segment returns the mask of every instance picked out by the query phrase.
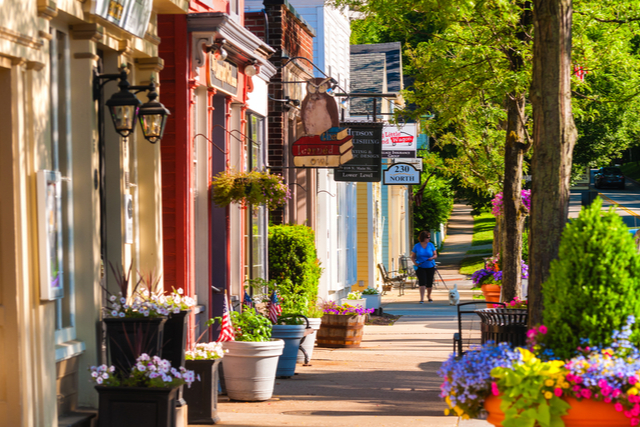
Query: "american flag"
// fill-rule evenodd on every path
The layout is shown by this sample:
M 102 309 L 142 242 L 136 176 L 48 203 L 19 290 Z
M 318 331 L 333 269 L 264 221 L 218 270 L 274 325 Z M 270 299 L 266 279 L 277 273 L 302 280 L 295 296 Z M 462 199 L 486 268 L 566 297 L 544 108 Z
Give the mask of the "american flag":
M 274 290 L 270 298 L 268 305 L 268 318 L 273 322 L 271 323 L 276 324 L 279 316 L 282 313 L 282 309 L 279 302 L 276 291 Z
M 225 291 L 225 297 L 224 301 L 222 318 L 221 327 L 220 333 L 217 342 L 229 341 L 235 341 L 235 335 L 233 325 L 231 320 L 227 295 Z
M 252 304 L 253 302 L 251 298 L 245 289 L 244 298 L 244 302 L 243 300 L 244 305 L 249 306 L 247 307 L 252 307 Z

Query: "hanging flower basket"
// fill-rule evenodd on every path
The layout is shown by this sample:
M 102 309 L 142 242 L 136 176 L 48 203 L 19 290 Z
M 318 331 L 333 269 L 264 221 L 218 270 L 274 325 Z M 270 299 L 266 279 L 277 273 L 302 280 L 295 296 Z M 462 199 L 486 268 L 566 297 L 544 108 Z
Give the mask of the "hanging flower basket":
M 267 209 L 272 210 L 284 205 L 291 196 L 288 186 L 284 183 L 281 175 L 271 174 L 268 172 L 253 171 L 247 172 L 223 171 L 216 175 L 212 181 L 212 197 L 215 204 L 221 207 L 225 207 L 232 203 L 239 203 L 245 205 L 249 204 L 254 205 L 265 205 Z

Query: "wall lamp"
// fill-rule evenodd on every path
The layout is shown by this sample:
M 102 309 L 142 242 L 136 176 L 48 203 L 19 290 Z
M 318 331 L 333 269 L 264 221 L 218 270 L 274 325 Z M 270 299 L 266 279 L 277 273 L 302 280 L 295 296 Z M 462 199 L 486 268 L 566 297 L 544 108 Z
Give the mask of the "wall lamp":
M 204 51 L 207 53 L 213 53 L 214 58 L 218 61 L 223 61 L 227 58 L 228 54 L 224 47 L 226 43 L 226 39 L 217 39 L 213 44 L 209 45 L 204 45 Z
M 93 83 L 94 99 L 99 101 L 102 87 L 107 83 L 111 81 L 119 80 L 118 86 L 120 90 L 112 95 L 105 104 L 109 109 L 116 132 L 123 137 L 128 137 L 135 129 L 136 118 L 139 119 L 144 137 L 151 143 L 156 143 L 162 138 L 167 118 L 170 113 L 166 107 L 155 99 L 158 97 L 154 80 L 148 85 L 131 86 L 127 79 L 128 69 L 124 64 L 120 69 L 120 73 L 114 74 L 99 74 L 95 71 Z M 134 95 L 143 91 L 147 91 L 148 101 L 144 104 Z

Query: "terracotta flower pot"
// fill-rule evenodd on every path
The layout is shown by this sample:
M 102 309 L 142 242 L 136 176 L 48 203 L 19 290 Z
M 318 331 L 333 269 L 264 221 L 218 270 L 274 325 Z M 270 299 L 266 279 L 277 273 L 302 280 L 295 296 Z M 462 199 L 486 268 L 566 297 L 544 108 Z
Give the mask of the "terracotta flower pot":
M 480 286 L 486 301 L 489 303 L 500 302 L 501 286 L 493 284 L 484 284 Z M 493 304 L 487 304 L 487 308 L 493 308 Z
M 626 427 L 630 425 L 630 420 L 621 412 L 617 412 L 612 403 L 608 403 L 586 399 L 581 401 L 571 398 L 565 398 L 565 400 L 571 407 L 566 415 L 562 417 L 566 427 Z M 504 414 L 500 408 L 501 401 L 500 397 L 491 395 L 485 401 L 485 409 L 488 413 L 487 422 L 497 427 L 502 427 L 502 421 L 504 421 Z

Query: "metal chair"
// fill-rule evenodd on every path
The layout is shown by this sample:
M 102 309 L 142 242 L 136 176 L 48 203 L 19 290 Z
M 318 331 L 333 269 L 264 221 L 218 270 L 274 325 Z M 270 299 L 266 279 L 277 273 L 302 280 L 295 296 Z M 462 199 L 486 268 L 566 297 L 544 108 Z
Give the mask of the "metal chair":
M 416 271 L 410 263 L 411 258 L 402 254 L 399 258 L 400 266 L 399 272 L 406 276 L 406 281 L 411 282 L 411 287 L 414 288 L 418 287 L 418 283 Z
M 378 266 L 383 280 L 382 295 L 394 288 L 397 288 L 399 291 L 399 296 L 403 296 L 406 282 L 406 276 L 394 271 L 392 272 L 387 272 L 386 268 L 383 263 L 379 263 Z
M 463 349 L 463 344 L 466 340 L 466 346 L 467 350 L 473 344 L 482 345 L 481 319 L 476 310 L 486 308 L 488 303 L 484 300 L 475 300 L 477 301 L 465 302 L 457 304 L 458 332 L 454 333 L 453 338 L 453 352 L 456 358 L 460 358 L 465 352 Z M 505 307 L 505 303 L 492 303 L 500 306 Z M 463 329 L 463 321 L 465 326 Z

